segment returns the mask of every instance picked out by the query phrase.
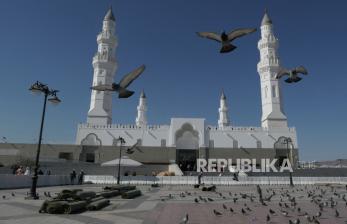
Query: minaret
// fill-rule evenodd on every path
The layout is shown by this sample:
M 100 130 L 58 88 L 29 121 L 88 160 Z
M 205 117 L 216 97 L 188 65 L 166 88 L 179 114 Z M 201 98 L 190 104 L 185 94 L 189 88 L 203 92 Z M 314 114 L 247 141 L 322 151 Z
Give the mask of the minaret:
M 226 97 L 224 93 L 224 91 L 223 90 L 220 98 L 220 102 L 219 113 L 218 127 L 222 129 L 225 127 L 230 125 L 229 122 L 228 109 L 226 101 Z
M 93 59 L 92 64 L 94 69 L 93 82 L 93 86 L 103 84 L 112 85 L 114 79 L 114 75 L 117 68 L 117 63 L 115 57 L 115 52 L 117 45 L 117 39 L 115 35 L 115 19 L 111 8 L 110 8 L 104 18 L 102 30 L 97 37 L 97 41 L 98 47 L 97 51 Z M 90 110 L 89 108 L 87 123 L 94 124 L 103 124 L 103 125 L 112 123 L 112 92 L 107 92 L 92 90 L 91 97 Z
M 277 53 L 278 45 L 278 39 L 274 36 L 272 26 L 272 22 L 266 11 L 261 24 L 261 38 L 258 43 L 258 48 L 260 52 L 260 60 L 257 67 L 261 82 L 262 115 L 262 127 L 266 128 L 283 127 L 287 127 L 287 119 L 283 111 L 281 101 L 281 92 L 279 82 L 275 77 L 280 67 L 280 63 L 279 58 Z
M 147 118 L 146 114 L 147 108 L 146 96 L 144 92 L 145 91 L 142 91 L 140 97 L 139 101 L 139 105 L 137 107 L 137 111 L 136 126 L 141 127 L 145 127 L 147 124 Z

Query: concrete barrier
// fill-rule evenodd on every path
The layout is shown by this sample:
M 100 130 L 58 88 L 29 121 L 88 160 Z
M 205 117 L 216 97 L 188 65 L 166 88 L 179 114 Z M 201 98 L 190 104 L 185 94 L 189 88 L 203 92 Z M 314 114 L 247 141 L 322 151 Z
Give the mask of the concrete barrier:
M 259 185 L 289 185 L 289 177 L 280 176 L 278 177 L 274 176 L 254 177 L 239 177 L 239 181 L 234 181 L 232 176 L 224 176 L 220 177 L 216 176 L 203 176 L 200 182 L 209 185 Z M 121 183 L 124 184 L 149 185 L 156 183 L 163 185 L 193 185 L 198 183 L 198 176 L 121 176 Z M 293 177 L 293 181 L 295 185 L 323 184 L 347 184 L 347 177 Z M 83 181 L 98 184 L 115 184 L 118 180 L 113 176 L 104 176 L 86 175 Z
M 0 175 L 0 189 L 10 189 L 23 188 L 27 188 L 31 186 L 32 182 L 32 176 L 21 175 L 1 174 Z M 51 186 L 66 185 L 70 184 L 70 177 L 66 175 L 39 175 L 38 180 L 37 186 L 40 187 L 47 186 Z

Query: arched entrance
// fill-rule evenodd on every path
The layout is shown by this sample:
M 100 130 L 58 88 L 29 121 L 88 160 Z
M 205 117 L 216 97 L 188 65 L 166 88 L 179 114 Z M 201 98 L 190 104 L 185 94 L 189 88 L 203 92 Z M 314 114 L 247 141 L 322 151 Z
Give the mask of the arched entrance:
M 278 139 L 274 144 L 275 154 L 276 152 L 276 157 L 278 160 L 276 165 L 279 167 L 283 162 L 284 159 L 289 159 L 290 162 L 293 163 L 293 153 L 292 151 L 293 147 L 292 138 L 282 136 L 278 138 Z
M 95 152 L 101 145 L 101 141 L 96 134 L 92 133 L 90 133 L 81 141 L 82 149 L 79 159 L 81 161 L 94 163 L 95 161 Z
M 186 123 L 182 125 L 182 127 L 178 130 L 177 131 L 175 136 L 176 140 L 176 160 L 178 165 L 181 169 L 183 171 L 195 171 L 196 169 L 196 161 L 198 156 L 199 148 L 199 133 L 195 130 L 194 129 L 192 125 L 188 123 Z

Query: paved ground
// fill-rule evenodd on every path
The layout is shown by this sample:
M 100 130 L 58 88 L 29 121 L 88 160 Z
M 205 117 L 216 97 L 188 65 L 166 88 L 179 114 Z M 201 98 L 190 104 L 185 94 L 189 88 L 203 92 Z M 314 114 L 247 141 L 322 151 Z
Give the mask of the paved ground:
M 219 223 L 287 223 L 291 220 L 300 219 L 300 223 L 311 223 L 303 213 L 307 212 L 310 218 L 319 211 L 319 206 L 313 202 L 312 198 L 316 201 L 329 202 L 323 209 L 322 216 L 316 219 L 321 223 L 347 223 L 347 206 L 346 202 L 347 194 L 345 186 L 336 187 L 316 186 L 300 186 L 293 188 L 278 186 L 262 186 L 264 198 L 269 197 L 274 190 L 275 194 L 270 202 L 266 202 L 266 206 L 260 204 L 257 196 L 253 201 L 248 196 L 257 195 L 256 186 L 217 187 L 216 192 L 203 192 L 190 186 L 166 186 L 158 188 L 151 188 L 147 186 L 139 186 L 144 195 L 138 198 L 126 200 L 119 197 L 111 199 L 111 205 L 99 211 L 93 212 L 88 211 L 80 214 L 64 215 L 38 214 L 39 208 L 45 198 L 44 196 L 39 200 L 23 200 L 28 189 L 0 190 L 0 224 L 97 224 L 129 224 L 180 223 L 183 217 L 188 213 L 189 219 L 188 223 Z M 64 188 L 81 188 L 88 190 L 100 191 L 102 186 L 92 185 L 83 185 L 85 186 L 49 187 L 37 189 L 41 196 L 45 190 L 54 194 Z M 296 199 L 297 204 L 294 209 L 288 199 L 288 195 Z M 215 216 L 213 209 L 219 211 L 222 215 Z M 288 212 L 288 216 L 281 215 L 281 210 Z M 269 211 L 270 207 L 276 213 L 271 215 Z M 247 194 L 247 198 L 242 198 L 240 193 Z M 338 204 L 331 208 L 331 201 Z M 315 197 L 308 196 L 308 192 L 312 192 Z M 340 213 L 339 217 L 335 217 L 336 210 Z M 247 213 L 242 215 L 242 207 Z M 266 221 L 268 214 L 271 221 Z M 198 203 L 194 202 L 194 198 L 198 199 Z M 234 204 L 233 198 L 238 198 Z M 224 203 L 227 209 L 222 208 Z M 301 212 L 297 211 L 300 206 Z M 234 209 L 232 213 L 229 208 Z M 279 207 L 280 202 L 283 208 Z M 316 196 L 321 194 L 323 197 Z

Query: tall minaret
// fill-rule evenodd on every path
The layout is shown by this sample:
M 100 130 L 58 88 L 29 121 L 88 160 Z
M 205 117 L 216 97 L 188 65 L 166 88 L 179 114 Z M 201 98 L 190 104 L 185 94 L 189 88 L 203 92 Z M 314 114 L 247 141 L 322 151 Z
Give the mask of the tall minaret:
M 117 68 L 117 63 L 115 57 L 115 52 L 117 45 L 117 39 L 115 35 L 115 19 L 111 8 L 110 8 L 104 18 L 102 30 L 97 37 L 98 50 L 93 58 L 92 64 L 94 69 L 93 82 L 93 86 L 101 84 L 112 85 L 114 79 L 114 75 Z M 111 92 L 107 92 L 92 90 L 91 97 L 90 110 L 89 108 L 87 123 L 96 124 L 112 124 L 112 97 Z
M 144 92 L 145 91 L 142 91 L 140 97 L 139 101 L 139 105 L 137 107 L 137 111 L 136 126 L 141 127 L 145 127 L 147 124 L 147 118 L 146 114 L 147 108 L 146 96 Z
M 278 45 L 278 39 L 274 36 L 272 26 L 272 22 L 266 11 L 261 24 L 261 38 L 258 43 L 258 48 L 260 52 L 260 61 L 257 66 L 257 69 L 260 76 L 261 84 L 262 113 L 262 127 L 266 128 L 283 127 L 287 127 L 287 119 L 283 111 L 281 101 L 281 92 L 279 82 L 275 77 L 280 67 L 280 63 L 279 58 L 277 53 Z
M 229 122 L 228 109 L 226 101 L 226 97 L 224 93 L 224 91 L 223 90 L 220 98 L 220 102 L 219 113 L 218 127 L 222 129 L 225 127 L 230 125 Z

